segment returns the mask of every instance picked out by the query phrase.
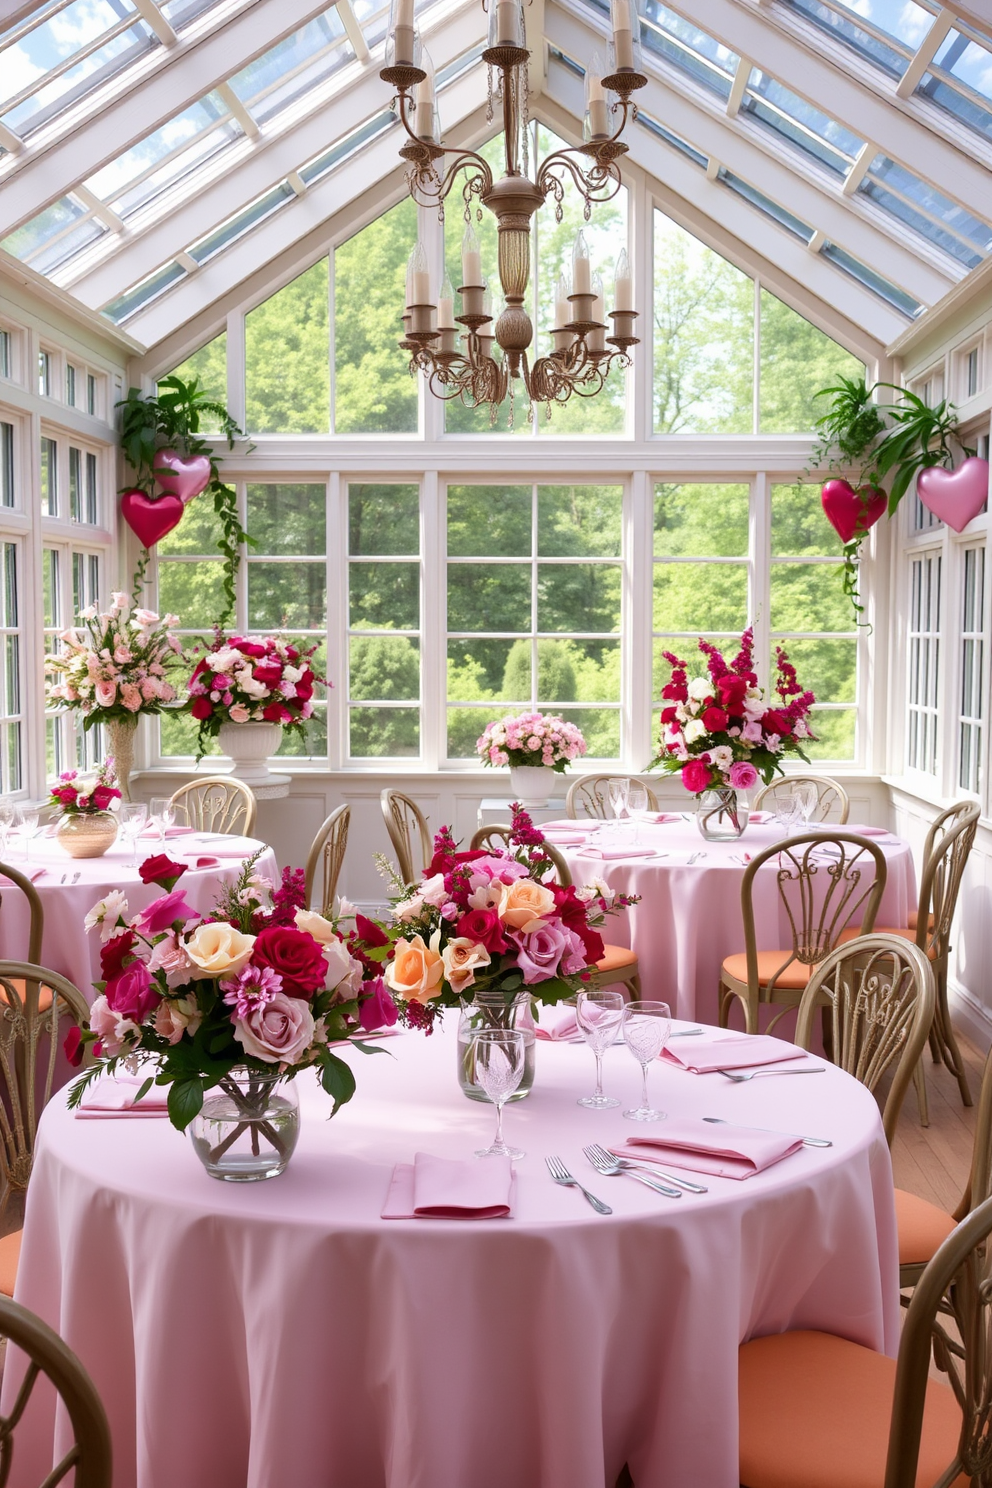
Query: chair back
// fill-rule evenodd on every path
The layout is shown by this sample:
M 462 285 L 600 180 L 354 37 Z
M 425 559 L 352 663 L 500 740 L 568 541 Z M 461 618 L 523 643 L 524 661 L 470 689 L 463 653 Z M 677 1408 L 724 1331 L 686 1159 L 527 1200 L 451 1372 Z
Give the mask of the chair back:
M 566 799 L 566 815 L 570 818 L 585 817 L 609 819 L 613 814 L 609 796 L 609 785 L 611 780 L 636 778 L 614 772 L 613 774 L 591 774 L 579 777 L 570 785 Z M 655 791 L 645 782 L 641 781 L 646 791 L 650 811 L 658 812 L 658 801 Z
M 230 834 L 251 837 L 254 831 L 257 802 L 254 794 L 246 784 L 230 776 L 215 776 L 193 781 L 179 788 L 171 798 L 172 804 L 186 809 L 189 823 L 201 832 Z
M 788 797 L 794 785 L 811 783 L 817 787 L 817 804 L 811 819 L 824 822 L 833 810 L 838 810 L 837 821 L 842 825 L 847 822 L 849 814 L 849 798 L 845 789 L 836 781 L 824 775 L 806 773 L 777 778 L 761 789 L 755 799 L 755 809 L 763 808 L 774 812 Z
M 937 992 L 932 967 L 918 947 L 898 936 L 870 933 L 840 945 L 821 962 L 810 981 L 800 1002 L 795 1043 L 809 1050 L 815 1013 L 826 1004 L 831 1039 L 827 1040 L 833 1061 L 873 1092 L 887 1072 L 894 1070 L 883 1112 L 883 1127 L 890 1146 L 903 1100 L 930 1032 Z
M 471 851 L 483 848 L 495 851 L 501 851 L 509 849 L 512 827 L 507 824 L 490 824 L 477 830 L 470 842 Z M 554 865 L 557 881 L 563 887 L 569 887 L 573 882 L 569 867 L 562 853 L 552 844 L 545 840 L 541 845 L 541 851 Z
M 342 804 L 327 817 L 315 837 L 308 856 L 305 871 L 305 890 L 307 907 L 312 907 L 314 883 L 321 869 L 321 881 L 318 908 L 327 917 L 332 910 L 338 881 L 345 853 L 350 822 L 351 807 Z
M 40 964 L 44 929 L 44 913 L 41 899 L 35 886 L 27 876 L 11 866 L 0 863 L 0 873 L 17 889 L 24 894 L 28 902 L 30 918 L 27 952 L 27 960 L 33 964 Z M 3 896 L 8 890 L 0 887 L 0 913 L 2 913 Z
M 18 1381 L 19 1389 L 8 1414 L 0 1420 L 0 1483 L 6 1484 L 12 1461 L 17 1459 L 15 1434 L 39 1375 L 45 1376 L 55 1390 L 69 1420 L 73 1443 L 45 1480 L 46 1484 L 62 1483 L 74 1471 L 74 1488 L 112 1488 L 112 1443 L 105 1410 L 92 1380 L 78 1358 L 50 1327 L 25 1307 L 0 1294 L 0 1334 L 22 1352 L 31 1363 Z M 13 1361 L 8 1353 L 6 1366 L 9 1370 Z
M 967 808 L 958 813 L 948 829 L 932 830 L 933 845 L 924 863 L 921 881 L 915 942 L 935 962 L 945 962 L 950 948 L 950 933 L 964 871 L 976 836 L 980 809 L 977 803 L 968 803 Z
M 932 822 L 926 836 L 923 852 L 923 860 L 924 864 L 929 860 L 935 847 L 944 835 L 966 818 L 970 819 L 978 813 L 978 804 L 971 800 L 962 800 L 943 810 Z
M 90 1014 L 84 997 L 66 977 L 31 963 L 16 961 L 0 961 L 0 1072 L 9 1100 L 0 1102 L 0 1168 L 4 1182 L 4 1201 L 12 1190 L 26 1190 L 32 1166 L 38 1120 L 52 1093 L 57 1059 L 65 1033 L 71 1025 L 84 1023 Z M 48 1043 L 40 1069 L 38 1059 L 40 1046 L 47 1037 Z
M 412 799 L 395 789 L 387 788 L 382 791 L 380 798 L 382 812 L 386 827 L 397 861 L 400 876 L 407 886 L 413 885 L 421 875 L 415 860 L 415 838 L 419 836 L 421 868 L 426 867 L 432 856 L 430 839 L 426 820 L 420 809 Z
M 962 1429 L 956 1456 L 933 1488 L 946 1488 L 961 1476 L 976 1488 L 992 1486 L 992 1314 L 992 1247 L 987 1242 L 992 1229 L 992 1199 L 986 1199 L 943 1242 L 918 1280 L 905 1316 L 898 1355 L 884 1488 L 915 1488 L 931 1354 L 938 1368 L 946 1373 L 962 1411 Z
M 833 830 L 805 833 L 785 839 L 756 855 L 745 869 L 741 891 L 749 990 L 754 997 L 774 1002 L 779 978 L 794 961 L 811 967 L 821 962 L 834 948 L 842 931 L 852 923 L 859 923 L 862 934 L 872 931 L 888 874 L 884 854 L 875 842 L 850 832 Z M 752 890 L 757 873 L 770 861 L 775 861 L 778 892 L 792 933 L 792 946 L 771 977 L 759 978 L 757 941 Z
M 961 1199 L 954 1213 L 954 1218 L 960 1220 L 992 1195 L 992 1049 L 990 1049 L 984 1067 L 976 1114 L 975 1134 L 968 1182 Z

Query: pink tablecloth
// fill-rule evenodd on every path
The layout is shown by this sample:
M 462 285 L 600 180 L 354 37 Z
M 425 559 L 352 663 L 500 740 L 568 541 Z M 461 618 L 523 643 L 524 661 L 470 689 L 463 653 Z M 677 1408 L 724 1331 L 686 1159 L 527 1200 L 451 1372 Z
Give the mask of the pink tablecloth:
M 84 930 L 84 917 L 95 903 L 115 888 L 127 895 L 129 913 L 135 913 L 164 892 L 159 886 L 141 884 L 131 848 L 118 843 L 100 858 L 73 860 L 51 838 L 39 837 L 32 842 L 27 863 L 22 852 L 9 858 L 10 866 L 29 875 L 43 865 L 45 872 L 34 884 L 41 898 L 45 919 L 41 965 L 66 975 L 90 1002 L 95 995 L 92 982 L 100 977 L 99 934 Z M 168 838 L 164 849 L 173 860 L 191 863 L 181 882 L 188 902 L 203 914 L 213 906 L 220 884 L 235 881 L 245 858 L 265 845 L 255 840 L 215 834 L 187 834 Z M 28 951 L 29 913 L 26 896 L 15 886 L 0 877 L 0 959 L 26 960 Z M 257 870 L 278 885 L 279 875 L 275 853 L 266 846 Z M 138 861 L 162 851 L 158 836 L 140 838 Z M 200 869 L 191 866 L 198 857 L 218 856 L 216 865 Z M 78 873 L 78 883 L 69 882 Z
M 572 845 L 561 848 L 577 885 L 599 876 L 615 890 L 642 895 L 642 902 L 626 913 L 608 918 L 603 934 L 608 941 L 631 946 L 638 955 L 643 996 L 667 1001 L 678 1016 L 716 1022 L 721 965 L 726 956 L 745 950 L 740 895 L 747 852 L 752 857 L 783 838 L 781 827 L 752 823 L 738 842 L 704 843 L 693 821 L 678 820 L 672 824 L 641 826 L 636 833 L 639 846 L 653 848 L 658 855 L 608 860 L 597 858 Z M 909 909 L 916 904 L 915 870 L 909 843 L 893 836 L 873 839 L 885 854 L 888 878 L 876 924 L 905 926 Z M 758 947 L 771 949 L 792 944 L 791 930 L 778 893 L 774 859 L 758 873 L 754 897 Z M 692 854 L 706 854 L 690 864 Z
M 893 1353 L 898 1342 L 897 1255 L 890 1161 L 874 1100 L 843 1072 L 738 1085 L 658 1065 L 651 1073 L 653 1096 L 672 1116 L 714 1116 L 834 1139 L 832 1149 L 805 1148 L 747 1181 L 709 1177 L 709 1194 L 672 1201 L 624 1178 L 598 1178 L 581 1155 L 586 1142 L 616 1143 L 639 1131 L 617 1111 L 585 1112 L 574 1102 L 593 1085 L 593 1059 L 586 1047 L 541 1044 L 534 1092 L 505 1113 L 507 1137 L 528 1153 L 517 1165 L 516 1218 L 479 1221 L 380 1220 L 394 1164 L 422 1151 L 466 1158 L 493 1132 L 493 1108 L 464 1100 L 456 1088 L 453 1025 L 434 1035 L 402 1034 L 371 1058 L 352 1052 L 359 1094 L 329 1123 L 328 1103 L 309 1078 L 301 1084 L 304 1124 L 290 1168 L 277 1180 L 244 1187 L 207 1178 L 187 1141 L 163 1120 L 76 1121 L 57 1097 L 43 1116 L 16 1296 L 59 1330 L 89 1370 L 109 1411 L 115 1450 L 115 1488 L 578 1488 L 612 1485 L 626 1459 L 639 1488 L 733 1488 L 737 1483 L 737 1346 L 751 1335 L 791 1328 L 825 1329 Z M 43 1398 L 32 1404 L 18 1434 L 12 1488 L 36 1483 L 52 1461 L 54 1411 Z M 628 1104 L 639 1094 L 640 1071 L 624 1047 L 605 1052 L 605 1085 Z M 577 1192 L 553 1185 L 543 1164 L 555 1152 L 615 1211 L 598 1217 Z M 4 1371 L 2 1409 L 9 1410 L 20 1369 L 12 1351 Z

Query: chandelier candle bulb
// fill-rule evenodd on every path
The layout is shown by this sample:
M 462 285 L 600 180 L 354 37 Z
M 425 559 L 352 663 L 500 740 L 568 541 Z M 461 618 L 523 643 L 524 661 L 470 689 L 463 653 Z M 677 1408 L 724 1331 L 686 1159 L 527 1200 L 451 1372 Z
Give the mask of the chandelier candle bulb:
M 605 352 L 605 291 L 602 277 L 598 273 L 593 277 L 592 284 L 594 297 L 592 313 L 592 319 L 601 323 L 600 327 L 592 331 L 587 338 L 590 351 Z
M 519 9 L 518 0 L 498 0 L 496 8 L 497 34 L 497 45 L 517 46 L 521 44 L 518 22 L 519 18 Z
M 483 279 L 481 267 L 481 255 L 479 241 L 474 228 L 470 222 L 465 229 L 462 242 L 462 272 L 463 282 L 466 287 L 479 286 L 483 284 Z
M 436 141 L 434 96 L 433 89 L 433 68 L 425 51 L 422 55 L 422 63 L 427 71 L 427 76 L 416 85 L 415 132 L 419 138 L 433 143 Z
M 445 273 L 439 294 L 437 323 L 438 329 L 442 332 L 455 329 L 455 324 L 453 312 L 454 294 L 449 275 Z
M 631 0 L 611 0 L 611 5 L 615 61 L 617 70 L 634 70 L 633 31 L 631 9 Z
M 623 312 L 633 311 L 632 282 L 631 274 L 627 252 L 625 248 L 620 253 L 617 260 L 615 274 L 614 304 L 616 311 Z
M 555 330 L 564 330 L 572 318 L 571 308 L 569 303 L 570 285 L 565 275 L 561 273 L 557 282 L 555 296 Z
M 603 76 L 603 69 L 600 55 L 595 53 L 586 75 L 586 117 L 588 137 L 592 139 L 600 139 L 609 136 L 607 100 L 602 80 Z
M 576 238 L 573 251 L 572 274 L 573 291 L 575 295 L 591 294 L 592 289 L 591 266 L 588 245 L 583 232 L 580 230 Z
M 394 62 L 396 66 L 413 65 L 415 61 L 414 24 L 414 0 L 394 0 Z

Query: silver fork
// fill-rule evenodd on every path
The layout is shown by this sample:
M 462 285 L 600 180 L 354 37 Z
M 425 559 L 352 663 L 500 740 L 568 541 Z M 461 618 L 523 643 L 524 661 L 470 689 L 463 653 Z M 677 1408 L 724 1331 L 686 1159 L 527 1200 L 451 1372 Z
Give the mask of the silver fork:
M 687 866 L 693 865 L 707 855 L 706 851 L 694 851 L 687 860 Z
M 564 1186 L 573 1186 L 579 1189 L 593 1208 L 602 1215 L 609 1215 L 613 1212 L 611 1208 L 583 1187 L 567 1170 L 559 1157 L 555 1156 L 548 1156 L 545 1160 L 550 1174 L 555 1182 Z
M 72 881 L 71 881 L 73 885 L 77 883 L 81 876 L 81 871 L 76 871 L 73 876 Z
M 601 1157 L 597 1155 L 596 1147 L 583 1148 L 584 1155 L 597 1172 L 606 1177 L 625 1176 L 635 1179 L 656 1192 L 672 1198 L 682 1198 L 682 1191 L 644 1173 L 626 1169 L 620 1161 L 608 1153 Z
M 717 1071 L 735 1083 L 744 1083 L 761 1076 L 786 1075 L 800 1075 L 824 1072 L 824 1066 L 818 1066 L 809 1068 L 795 1069 L 760 1069 L 748 1072 L 733 1072 L 721 1069 Z
M 616 1165 L 616 1169 L 631 1176 L 649 1176 L 656 1181 L 661 1180 L 693 1193 L 708 1193 L 708 1188 L 668 1172 L 662 1172 L 653 1164 L 642 1164 L 630 1159 L 618 1157 L 605 1149 L 599 1144 L 593 1144 L 584 1151 L 594 1165 L 606 1162 Z M 598 1160 L 590 1154 L 598 1153 Z

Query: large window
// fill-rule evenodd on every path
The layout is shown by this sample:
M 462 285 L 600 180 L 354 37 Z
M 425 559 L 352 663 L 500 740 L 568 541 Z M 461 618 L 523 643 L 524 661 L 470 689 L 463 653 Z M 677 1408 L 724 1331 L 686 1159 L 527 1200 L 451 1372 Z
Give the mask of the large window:
M 23 627 L 19 597 L 19 569 L 21 545 L 13 541 L 0 541 L 0 643 L 3 649 L 2 675 L 0 679 L 0 788 L 4 793 L 21 790 L 23 784 L 22 753 L 23 712 L 22 695 L 21 650 Z
M 960 683 L 958 785 L 964 790 L 977 794 L 981 789 L 985 693 L 984 650 L 985 602 L 985 544 L 966 548 L 963 554 L 963 584 L 960 647 Z
M 942 561 L 940 553 L 928 552 L 912 558 L 910 570 L 910 595 L 907 766 L 934 776 L 937 771 L 938 739 L 938 711 L 940 674 L 941 575 Z
M 748 619 L 749 537 L 749 484 L 739 482 L 720 484 L 686 483 L 656 485 L 654 503 L 653 603 L 654 654 L 652 697 L 658 699 L 671 671 L 664 652 L 701 661 L 695 646 L 702 635 L 722 649 L 724 644 L 740 637 Z
M 420 497 L 419 486 L 352 483 L 348 490 L 348 562 L 347 585 L 348 623 L 348 754 L 353 758 L 418 758 L 421 753 L 421 620 Z

